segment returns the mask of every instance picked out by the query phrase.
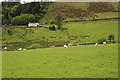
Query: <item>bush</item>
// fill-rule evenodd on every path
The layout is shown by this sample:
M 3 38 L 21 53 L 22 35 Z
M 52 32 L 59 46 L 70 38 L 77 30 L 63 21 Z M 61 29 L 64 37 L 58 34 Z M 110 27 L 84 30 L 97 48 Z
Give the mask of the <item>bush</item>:
M 9 35 L 13 35 L 12 34 L 11 30 L 8 29 L 7 31 Z
M 108 41 L 107 40 L 106 38 L 102 38 L 98 40 L 98 43 L 101 44 L 104 42 Z
M 49 30 L 52 30 L 52 28 L 53 27 L 49 26 Z
M 49 26 L 49 30 L 54 30 L 55 32 L 56 29 L 54 25 L 52 26 L 53 27 Z
M 52 25 L 52 30 L 56 31 L 54 30 L 56 30 L 54 25 L 53 27 Z
M 63 24 L 63 17 L 59 14 L 55 19 L 56 21 L 57 29 L 61 29 Z
M 114 42 L 114 36 L 115 38 L 114 34 L 110 34 L 109 36 L 108 34 L 108 39 L 111 43 L 113 39 Z

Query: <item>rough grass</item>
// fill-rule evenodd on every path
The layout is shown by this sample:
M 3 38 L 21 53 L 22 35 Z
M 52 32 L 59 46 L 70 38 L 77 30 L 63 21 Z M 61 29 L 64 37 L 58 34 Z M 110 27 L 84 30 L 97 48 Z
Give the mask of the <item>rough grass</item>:
M 2 40 L 3 38 L 3 43 L 7 43 L 20 42 L 37 42 L 42 41 L 46 42 L 63 41 L 75 41 L 79 43 L 83 43 L 96 42 L 98 41 L 98 39 L 105 37 L 106 39 L 109 34 L 114 34 L 115 36 L 115 41 L 118 41 L 118 21 L 108 20 L 110 21 L 104 21 L 88 22 L 72 23 L 68 23 L 63 25 L 63 28 L 67 29 L 62 31 L 61 30 L 53 31 L 47 30 L 49 29 L 39 28 L 12 28 L 11 31 L 12 34 L 10 36 L 7 32 L 7 30 L 8 28 L 3 27 L 3 35 Z
M 99 17 L 95 17 L 95 19 L 99 19 L 110 18 L 115 18 L 119 17 L 118 14 L 118 12 L 103 12 L 105 13 L 101 13 L 95 14 Z
M 78 46 L 70 47 L 66 48 L 60 47 L 50 48 L 38 49 L 22 51 L 3 51 L 2 58 L 2 68 L 3 74 L 2 72 L 3 78 L 117 78 L 118 76 L 118 44 L 110 44 L 105 46 L 103 45 L 98 45 L 96 48 L 94 45 Z
M 113 3 L 115 2 L 110 3 L 112 2 L 108 2 L 104 3 L 104 2 L 99 3 L 95 2 L 97 3 L 93 2 L 54 2 L 56 3 L 52 3 L 48 9 L 47 13 L 44 17 L 44 18 L 39 22 L 43 24 L 47 21 L 48 22 L 50 22 L 50 20 L 54 20 L 55 17 L 59 14 L 61 14 L 65 21 L 76 20 L 81 20 L 81 18 L 82 16 L 85 18 L 82 18 L 84 20 L 89 20 L 92 19 L 88 17 L 90 16 L 95 15 L 98 13 L 97 17 L 98 19 L 105 18 L 118 17 L 117 10 L 118 12 L 118 4 L 117 2 Z M 111 11 L 112 10 L 114 11 Z M 101 15 L 102 14 L 104 15 Z M 106 15 L 107 14 L 109 15 Z
M 96 22 L 85 22 L 79 23 L 73 24 L 75 23 L 69 23 L 64 25 L 67 29 L 68 27 L 68 34 L 73 36 L 77 36 L 79 37 L 75 40 L 81 43 L 92 42 L 90 43 L 94 42 L 97 42 L 98 40 L 99 39 L 105 37 L 107 40 L 107 36 L 110 34 L 114 34 L 115 36 L 116 42 L 118 39 L 118 21 L 100 21 Z

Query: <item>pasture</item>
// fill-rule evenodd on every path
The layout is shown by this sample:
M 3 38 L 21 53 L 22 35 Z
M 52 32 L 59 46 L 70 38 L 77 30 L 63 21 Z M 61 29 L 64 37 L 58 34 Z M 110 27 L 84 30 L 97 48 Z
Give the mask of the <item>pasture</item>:
M 66 48 L 60 47 L 50 48 L 46 48 L 40 49 L 42 48 L 28 50 L 24 51 L 3 51 L 2 56 L 2 66 L 3 74 L 2 72 L 3 78 L 117 78 L 118 76 L 118 44 L 107 44 L 106 46 L 102 45 L 98 45 L 97 47 L 93 45 L 74 46 L 73 46 Z
M 2 32 L 3 30 L 3 38 L 2 36 L 3 41 L 1 42 L 6 43 L 23 42 L 30 42 L 30 43 L 34 42 L 38 42 L 42 41 L 47 42 L 64 41 L 70 41 L 68 42 L 75 41 L 79 43 L 93 43 L 98 41 L 98 39 L 105 37 L 106 39 L 109 34 L 114 34 L 115 36 L 115 41 L 118 42 L 118 21 L 116 20 L 109 20 L 107 21 L 100 21 L 92 22 L 94 21 L 90 22 L 85 22 L 71 23 L 67 23 L 63 25 L 64 30 L 50 31 L 49 29 L 39 28 L 20 28 L 16 26 L 17 27 L 12 27 L 10 28 L 11 27 L 3 27 Z M 7 30 L 8 28 L 11 30 L 11 34 L 9 35 L 7 32 Z M 49 26 L 48 24 L 47 26 Z
M 2 43 L 0 46 L 2 46 L 2 74 L 3 78 L 118 78 L 118 43 L 120 42 L 118 39 L 118 3 L 99 3 L 101 4 L 93 3 L 77 3 L 79 2 L 73 3 L 54 3 L 47 4 L 41 3 L 28 3 L 28 5 L 24 5 L 20 4 L 13 6 L 6 6 L 9 4 L 5 4 L 5 8 L 3 5 L 3 16 L 2 39 Z M 56 29 L 49 30 L 49 26 L 53 26 L 58 27 L 54 24 L 57 23 L 57 17 L 59 13 L 63 19 L 63 25 L 61 29 Z M 28 22 L 37 22 L 44 27 L 28 28 L 27 26 Z M 4 24 L 13 24 L 17 26 L 8 26 Z M 107 43 L 107 45 L 97 44 L 101 42 Z M 69 44 L 74 46 L 64 46 Z M 109 34 L 111 36 L 108 38 Z

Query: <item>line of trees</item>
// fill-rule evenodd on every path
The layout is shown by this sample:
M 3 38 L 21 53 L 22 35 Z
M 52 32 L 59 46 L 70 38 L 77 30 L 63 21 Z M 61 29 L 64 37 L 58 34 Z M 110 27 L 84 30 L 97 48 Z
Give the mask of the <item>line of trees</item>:
M 3 6 L 2 9 L 3 16 L 2 14 L 3 19 L 2 17 L 2 22 L 3 24 L 7 24 L 7 25 L 11 23 L 17 25 L 24 25 L 28 23 L 29 21 L 33 21 L 34 19 L 34 22 L 39 22 L 43 17 L 46 13 L 49 6 L 50 2 L 35 2 L 24 4 L 23 4 L 16 2 L 10 2 L 12 3 L 7 2 L 3 2 L 2 5 Z

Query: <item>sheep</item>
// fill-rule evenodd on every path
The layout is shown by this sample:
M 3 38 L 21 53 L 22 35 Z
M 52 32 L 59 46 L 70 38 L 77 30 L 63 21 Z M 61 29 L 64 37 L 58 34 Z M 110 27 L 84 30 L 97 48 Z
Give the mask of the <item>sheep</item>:
M 22 50 L 22 48 L 17 49 L 20 50 Z
M 98 43 L 96 43 L 95 46 L 98 46 Z
M 25 50 L 27 49 L 22 49 Z
M 72 44 L 68 44 L 68 46 L 72 46 Z
M 50 46 L 51 48 L 56 46 Z
M 3 48 L 6 50 L 7 48 L 8 47 Z
M 67 45 L 64 45 L 64 48 L 67 48 Z
M 103 42 L 103 45 L 106 45 L 106 42 Z

